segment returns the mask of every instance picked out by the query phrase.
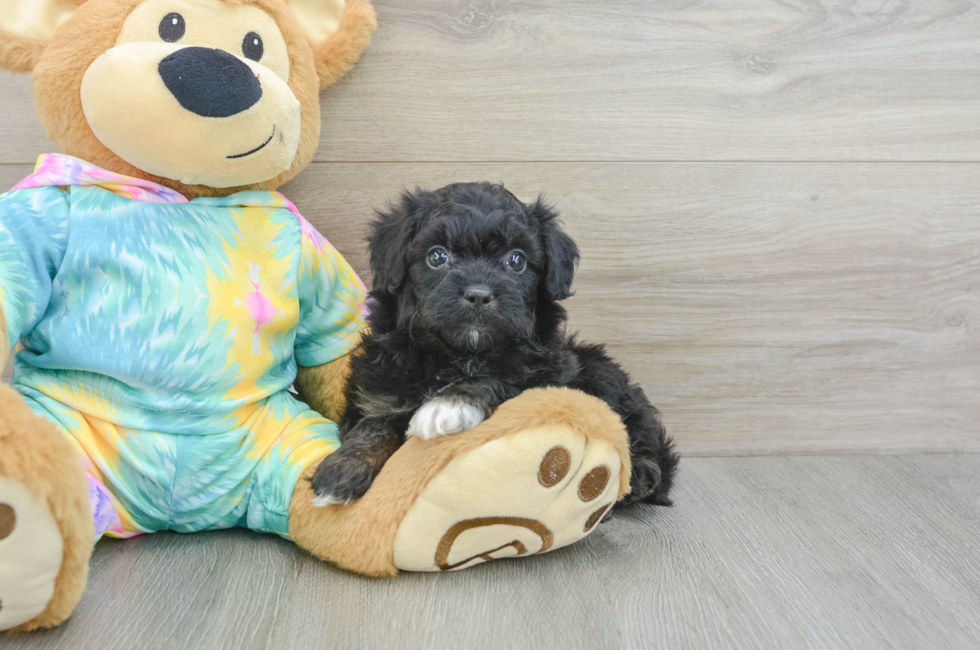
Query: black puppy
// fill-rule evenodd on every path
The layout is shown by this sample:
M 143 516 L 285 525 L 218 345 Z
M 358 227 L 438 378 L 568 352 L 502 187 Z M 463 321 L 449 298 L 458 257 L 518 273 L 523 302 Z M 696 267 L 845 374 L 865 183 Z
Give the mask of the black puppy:
M 406 193 L 399 204 L 378 215 L 369 242 L 374 288 L 370 295 L 370 333 L 363 339 L 363 353 L 352 357 L 352 372 L 347 388 L 347 410 L 340 424 L 342 446 L 320 464 L 311 482 L 319 506 L 361 498 L 386 461 L 411 434 L 427 439 L 476 427 L 503 402 L 533 387 L 568 386 L 603 399 L 623 420 L 629 434 L 632 465 L 631 491 L 625 502 L 645 501 L 666 506 L 678 460 L 657 413 L 643 392 L 599 346 L 579 344 L 564 331 L 566 312 L 557 302 L 568 297 L 579 253 L 574 241 L 560 229 L 556 214 L 541 201 L 526 206 L 500 184 L 458 183 L 437 190 Z

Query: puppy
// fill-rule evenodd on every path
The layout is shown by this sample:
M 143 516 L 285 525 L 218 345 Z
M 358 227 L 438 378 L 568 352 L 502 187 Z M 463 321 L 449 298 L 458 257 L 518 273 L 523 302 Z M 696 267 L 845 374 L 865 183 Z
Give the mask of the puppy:
M 622 418 L 629 435 L 632 464 L 631 491 L 624 502 L 643 501 L 667 506 L 678 458 L 654 408 L 644 393 L 599 345 L 580 344 L 564 330 L 566 312 L 559 302 L 568 297 L 579 252 L 573 240 L 561 230 L 555 213 L 541 201 L 526 206 L 500 184 L 458 183 L 433 191 L 406 193 L 398 204 L 379 214 L 368 240 L 374 283 L 369 302 L 371 332 L 363 339 L 363 352 L 352 358 L 352 371 L 347 387 L 347 410 L 340 423 L 342 446 L 320 464 L 311 481 L 317 506 L 345 502 L 362 497 L 384 464 L 409 435 L 427 439 L 475 428 L 505 401 L 532 387 L 569 386 L 602 399 Z

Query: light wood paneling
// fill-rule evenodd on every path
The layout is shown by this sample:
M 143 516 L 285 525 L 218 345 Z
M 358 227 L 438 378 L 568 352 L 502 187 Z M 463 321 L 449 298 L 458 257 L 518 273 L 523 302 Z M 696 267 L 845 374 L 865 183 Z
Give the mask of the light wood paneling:
M 573 326 L 589 340 L 606 341 L 658 404 L 685 452 L 699 454 L 832 452 L 870 450 L 980 450 L 980 331 L 980 167 L 972 165 L 852 164 L 637 164 L 317 165 L 286 190 L 312 220 L 364 271 L 362 228 L 373 206 L 415 182 L 433 186 L 456 180 L 501 179 L 526 200 L 543 190 L 555 201 L 584 254 L 573 297 L 569 302 Z
M 980 450 L 980 196 L 980 166 L 967 164 L 659 164 L 510 163 L 501 164 L 316 164 L 283 190 L 363 274 L 368 266 L 363 236 L 373 209 L 415 183 L 432 187 L 456 180 L 500 179 L 527 201 L 543 190 L 556 203 L 584 255 L 569 305 L 572 327 L 589 340 L 604 341 L 647 390 L 686 454 L 819 453 L 894 450 Z M 0 182 L 9 187 L 29 166 L 0 166 Z
M 33 163 L 39 154 L 60 151 L 58 147 L 47 138 L 45 131 L 40 124 L 33 105 L 33 96 L 30 76 L 25 74 L 14 74 L 0 70 L 0 163 Z M 2 189 L 7 189 L 6 182 Z
M 444 0 L 377 0 L 379 27 L 371 47 L 351 74 L 323 94 L 323 133 L 317 161 L 664 160 L 979 160 L 980 142 L 980 5 L 969 0 L 925 2 L 802 0 L 749 0 L 732 4 L 710 0 L 627 1 L 561 0 L 451 2 Z M 0 74 L 0 162 L 27 162 L 50 147 L 29 109 L 29 80 Z
M 4 650 L 103 650 L 109 648 L 147 648 L 228 650 L 428 648 L 579 650 L 674 648 L 851 648 L 870 649 L 975 648 L 980 646 L 980 546 L 980 456 L 933 456 L 689 459 L 683 463 L 672 510 L 643 505 L 615 515 L 583 542 L 542 556 L 505 560 L 451 574 L 404 574 L 393 580 L 373 580 L 346 574 L 310 556 L 282 539 L 239 531 L 184 535 L 165 533 L 124 541 L 102 542 L 95 550 L 89 587 L 72 619 L 57 630 L 2 638 Z

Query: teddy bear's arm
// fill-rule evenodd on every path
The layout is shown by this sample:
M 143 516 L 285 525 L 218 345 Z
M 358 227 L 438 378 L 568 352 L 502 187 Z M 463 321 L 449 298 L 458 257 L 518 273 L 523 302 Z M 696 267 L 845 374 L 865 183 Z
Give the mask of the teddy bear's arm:
M 13 190 L 0 195 L 0 335 L 0 369 L 5 364 L 11 346 L 31 332 L 44 315 L 49 305 L 54 279 L 63 261 L 68 238 L 69 207 L 66 193 L 57 187 L 47 186 Z
M 335 422 L 339 422 L 346 408 L 345 386 L 350 373 L 351 354 L 356 354 L 361 348 L 356 348 L 352 353 L 322 365 L 311 367 L 299 366 L 297 375 L 296 385 L 307 404 L 327 418 Z
M 5 367 L 10 348 L 8 339 L 6 322 L 2 307 L 0 307 L 0 368 Z
M 349 263 L 306 220 L 301 218 L 304 235 L 301 239 L 301 250 L 298 291 L 301 310 L 296 343 L 297 376 L 294 384 L 303 399 L 314 409 L 330 420 L 338 423 L 346 408 L 345 389 L 351 366 L 351 356 L 358 353 L 362 334 L 366 327 L 366 289 Z

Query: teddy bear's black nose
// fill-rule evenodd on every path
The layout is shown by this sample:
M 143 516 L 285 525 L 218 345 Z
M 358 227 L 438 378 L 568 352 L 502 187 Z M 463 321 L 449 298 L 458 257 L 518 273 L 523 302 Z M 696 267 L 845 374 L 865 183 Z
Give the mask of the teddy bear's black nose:
M 183 108 L 203 117 L 228 117 L 244 111 L 256 103 L 261 98 L 262 90 L 258 79 L 247 65 L 238 58 L 222 50 L 200 47 L 185 47 L 162 59 L 158 67 L 159 74 L 167 87 Z

